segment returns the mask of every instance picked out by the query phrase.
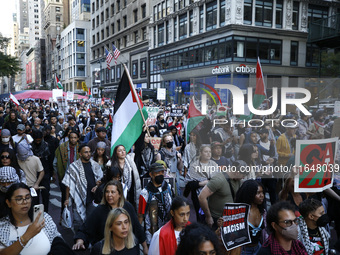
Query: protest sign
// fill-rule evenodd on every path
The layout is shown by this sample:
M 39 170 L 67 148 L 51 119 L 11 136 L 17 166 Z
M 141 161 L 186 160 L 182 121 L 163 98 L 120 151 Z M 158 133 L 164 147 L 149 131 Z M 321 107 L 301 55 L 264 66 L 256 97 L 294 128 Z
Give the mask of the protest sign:
M 156 124 L 157 116 L 159 109 L 159 107 L 145 107 L 148 114 L 148 117 L 146 121 L 147 126 L 155 125 Z
M 67 92 L 67 96 L 66 97 L 68 101 L 72 101 L 74 98 L 74 92 L 68 91 Z
M 165 100 L 166 98 L 166 89 L 164 88 L 157 88 L 157 100 Z
M 334 115 L 338 116 L 339 118 L 340 116 L 340 101 L 335 101 L 334 106 Z
M 183 109 L 172 108 L 170 114 L 171 117 L 182 117 L 183 115 Z
M 249 204 L 239 203 L 226 203 L 224 207 L 223 214 L 223 224 L 221 230 L 221 238 L 226 249 L 228 251 L 243 245 L 251 243 L 251 240 L 248 225 L 248 220 L 250 208 Z
M 331 187 L 333 183 L 334 173 L 338 167 L 335 163 L 337 148 L 337 143 L 338 137 L 334 138 L 315 140 L 296 140 L 295 165 L 299 170 L 295 176 L 294 189 L 295 192 L 320 192 Z
M 161 138 L 157 137 L 151 137 L 150 140 L 151 144 L 154 146 L 155 150 L 159 151 L 158 150 L 160 149 L 161 142 Z
M 54 102 L 57 102 L 57 97 L 63 97 L 63 90 L 61 89 L 53 89 L 52 92 L 52 97 Z

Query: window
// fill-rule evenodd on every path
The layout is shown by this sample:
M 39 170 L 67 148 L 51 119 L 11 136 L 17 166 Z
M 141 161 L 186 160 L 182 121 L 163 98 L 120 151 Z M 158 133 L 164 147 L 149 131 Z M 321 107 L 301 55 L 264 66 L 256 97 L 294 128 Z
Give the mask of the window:
M 92 19 L 92 29 L 95 29 L 95 19 Z
M 114 3 L 112 3 L 111 6 L 111 18 L 114 14 Z
M 117 0 L 117 14 L 119 12 L 121 8 L 120 4 L 120 0 Z
M 104 30 L 102 28 L 101 33 L 101 40 L 104 40 Z
M 127 36 L 124 36 L 123 39 L 124 47 L 127 47 Z
M 138 31 L 135 31 L 134 34 L 134 43 L 137 43 L 138 41 Z
M 178 0 L 174 0 L 174 6 L 173 9 L 175 13 L 178 9 Z
M 179 9 L 181 9 L 185 7 L 185 0 L 179 0 Z
M 84 40 L 86 38 L 84 36 L 85 30 L 80 28 L 77 28 L 76 31 L 76 39 Z
M 177 41 L 177 32 L 178 28 L 177 19 L 175 16 L 174 21 L 174 41 Z
M 124 2 L 124 7 L 128 6 L 127 5 L 127 0 L 123 0 Z
M 299 23 L 298 25 L 299 17 L 299 2 L 294 1 L 293 4 L 293 8 L 292 25 L 292 29 L 294 30 L 298 30 Z
M 190 36 L 193 35 L 193 31 L 194 21 L 193 12 L 192 9 L 189 13 L 189 17 L 190 21 L 189 26 L 189 34 Z
M 154 7 L 153 18 L 155 22 L 158 18 L 157 15 L 157 5 L 155 5 Z
M 136 11 L 138 11 L 136 8 L 135 10 L 133 10 L 134 22 L 135 24 L 138 20 L 138 12 Z
M 85 76 L 85 66 L 77 66 L 77 76 Z
M 199 29 L 200 33 L 203 32 L 204 24 L 204 11 L 203 6 L 200 6 L 199 19 Z
M 166 11 L 165 2 L 162 2 L 162 17 L 166 17 Z
M 282 50 L 281 47 L 282 41 L 278 40 L 259 39 L 259 45 L 262 47 L 259 47 L 259 56 L 261 60 L 262 63 L 269 63 L 280 64 L 281 62 L 281 54 Z
M 276 0 L 276 25 L 275 23 L 276 28 L 282 28 L 283 12 L 283 0 Z
M 310 22 L 314 22 L 323 18 L 327 18 L 328 14 L 328 7 L 315 5 L 309 4 L 308 7 L 308 25 L 309 27 Z
M 99 32 L 97 32 L 97 43 L 100 41 Z
M 128 27 L 127 26 L 127 16 L 124 16 L 123 19 L 124 28 Z
M 56 21 L 59 22 L 61 21 L 60 16 L 61 15 L 56 15 Z
M 95 42 L 95 35 L 93 35 L 92 38 L 92 43 L 94 46 Z
M 142 18 L 145 18 L 146 16 L 146 4 L 145 4 L 141 6 L 142 16 Z
M 217 20 L 217 1 L 210 2 L 212 3 L 207 4 L 206 9 L 206 30 L 208 31 L 216 28 Z
M 117 20 L 117 31 L 119 32 L 121 28 L 120 27 L 120 20 Z
M 107 25 L 106 30 L 106 36 L 109 37 L 109 27 Z
M 183 39 L 187 37 L 187 15 L 186 13 L 180 16 L 179 17 L 179 39 Z
M 162 15 L 161 4 L 158 4 L 157 9 L 158 7 L 157 11 L 158 9 L 158 13 L 157 16 L 158 14 L 158 19 L 161 19 L 162 17 Z
M 219 59 L 218 49 L 219 47 L 218 42 L 217 40 L 212 42 L 206 43 L 205 44 L 205 60 L 206 64 L 213 64 L 217 63 L 218 57 Z
M 76 60 L 76 64 L 85 64 L 85 54 L 83 53 L 77 53 L 76 56 L 77 56 Z
M 60 7 L 56 7 L 56 12 L 60 12 Z
M 271 0 L 258 0 L 256 1 L 255 20 L 255 25 L 260 26 L 272 27 L 272 15 L 273 1 Z
M 298 63 L 298 42 L 296 41 L 291 41 L 291 45 L 290 60 L 290 65 L 296 66 Z
M 100 9 L 99 8 L 99 0 L 96 0 L 96 10 Z
M 311 66 L 315 67 L 319 66 L 319 54 L 320 50 L 317 45 L 308 43 L 307 46 L 306 62 L 306 66 Z
M 115 25 L 113 22 L 111 25 L 111 30 L 112 36 L 115 32 Z
M 99 25 L 99 15 L 97 15 L 96 20 L 97 28 Z
M 153 42 L 153 46 L 156 47 L 157 43 L 156 39 L 157 33 L 156 27 L 154 27 L 153 30 L 154 38 Z
M 164 43 L 164 23 L 159 25 L 158 26 L 158 46 L 162 46 Z
M 96 12 L 95 11 L 95 3 L 93 1 L 92 6 L 92 13 Z
M 104 3 L 104 1 L 102 0 L 100 0 L 101 4 L 102 7 Z
M 138 60 L 136 60 L 132 62 L 132 77 L 134 78 L 138 78 Z
M 221 0 L 220 3 L 220 25 L 223 26 L 225 25 L 225 7 L 226 3 L 225 0 Z
M 169 34 L 171 33 L 170 30 L 170 24 L 169 26 L 170 23 L 168 19 L 166 22 L 166 33 L 165 31 L 166 37 L 166 42 L 168 45 L 170 38 Z
M 166 0 L 166 16 L 170 14 L 170 0 Z
M 101 25 L 104 21 L 104 12 L 101 12 Z
M 108 9 L 107 7 L 105 13 L 106 11 L 105 15 L 106 13 L 106 20 L 109 19 L 109 7 Z
M 146 28 L 145 26 L 143 29 L 142 27 L 142 40 L 145 41 L 147 37 Z

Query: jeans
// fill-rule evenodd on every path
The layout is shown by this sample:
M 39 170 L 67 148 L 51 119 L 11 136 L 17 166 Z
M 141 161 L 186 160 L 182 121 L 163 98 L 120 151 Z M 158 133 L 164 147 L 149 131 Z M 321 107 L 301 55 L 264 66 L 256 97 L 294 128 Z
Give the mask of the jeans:
M 259 251 L 261 247 L 261 244 L 259 243 L 255 246 L 251 246 L 251 247 L 246 245 L 242 247 L 241 255 L 256 255 Z

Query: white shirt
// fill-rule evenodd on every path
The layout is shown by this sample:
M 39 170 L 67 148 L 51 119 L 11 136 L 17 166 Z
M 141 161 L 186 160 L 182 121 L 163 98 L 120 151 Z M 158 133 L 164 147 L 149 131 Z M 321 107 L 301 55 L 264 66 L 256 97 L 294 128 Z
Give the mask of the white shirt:
M 29 145 L 33 142 L 33 138 L 28 134 L 26 134 L 27 141 L 24 137 L 23 139 L 22 136 L 16 135 L 15 134 L 12 138 L 15 143 L 18 143 L 21 139 L 23 140 L 19 143 L 21 144 L 26 143 L 24 144 Z
M 51 248 L 51 245 L 48 238 L 43 230 L 35 236 L 30 240 L 27 243 L 23 249 L 20 253 L 20 255 L 47 255 Z M 13 243 L 18 240 L 18 237 L 21 237 L 26 231 L 29 225 L 22 227 L 17 227 L 17 228 L 12 225 L 10 225 L 10 233 L 9 240 Z M 0 249 L 2 249 L 6 248 L 5 246 L 1 245 L 0 244 Z

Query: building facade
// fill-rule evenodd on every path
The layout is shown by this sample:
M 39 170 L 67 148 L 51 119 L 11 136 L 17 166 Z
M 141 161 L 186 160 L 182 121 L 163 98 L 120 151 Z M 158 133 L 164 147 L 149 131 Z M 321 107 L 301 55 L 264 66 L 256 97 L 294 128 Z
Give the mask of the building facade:
M 94 96 L 100 96 L 101 91 L 105 97 L 114 97 L 119 81 L 124 69 L 123 64 L 125 64 L 130 71 L 134 84 L 138 87 L 147 88 L 148 80 L 147 76 L 148 56 L 149 43 L 148 42 L 148 29 L 150 12 L 149 11 L 149 0 L 117 0 L 113 1 L 103 0 L 91 0 L 91 68 L 92 78 L 91 83 Z M 109 70 L 105 61 L 105 48 L 112 52 L 113 44 L 121 52 L 116 65 L 113 59 Z
M 59 77 L 63 84 L 65 91 L 72 91 L 76 93 L 82 93 L 82 86 L 83 82 L 90 85 L 90 67 L 89 63 L 90 53 L 90 21 L 77 21 L 73 22 L 66 28 L 61 32 L 60 45 L 58 48 L 60 47 L 59 56 L 60 54 L 60 68 L 61 72 Z
M 214 87 L 217 84 L 233 84 L 244 90 L 248 87 L 255 87 L 256 65 L 258 57 L 260 58 L 267 87 L 306 87 L 306 79 L 317 76 L 317 68 L 319 61 L 319 49 L 314 45 L 308 44 L 308 23 L 338 13 L 340 6 L 338 2 L 318 1 L 268 0 L 175 0 L 154 0 L 150 2 L 152 10 L 150 24 L 150 88 L 166 87 L 168 100 L 177 103 L 187 103 L 193 87 L 200 88 L 206 84 Z M 229 103 L 230 95 L 221 93 L 223 103 Z

